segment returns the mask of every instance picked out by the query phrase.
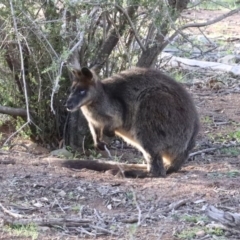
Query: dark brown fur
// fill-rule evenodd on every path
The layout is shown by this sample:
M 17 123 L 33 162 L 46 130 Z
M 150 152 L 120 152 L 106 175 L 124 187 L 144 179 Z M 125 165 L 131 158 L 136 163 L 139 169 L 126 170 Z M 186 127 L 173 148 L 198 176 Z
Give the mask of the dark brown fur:
M 157 70 L 152 69 L 136 68 L 125 71 L 115 75 L 102 81 L 98 80 L 93 71 L 83 67 L 81 71 L 74 71 L 74 78 L 72 91 L 67 102 L 67 108 L 71 111 L 81 108 L 81 109 L 89 124 L 90 130 L 95 144 L 99 149 L 104 149 L 104 144 L 102 141 L 102 135 L 112 136 L 116 134 L 134 146 L 142 152 L 147 163 L 148 169 L 152 176 L 165 176 L 167 171 L 167 173 L 179 170 L 183 163 L 188 158 L 189 152 L 194 146 L 199 127 L 198 115 L 192 100 L 190 96 L 181 84 Z

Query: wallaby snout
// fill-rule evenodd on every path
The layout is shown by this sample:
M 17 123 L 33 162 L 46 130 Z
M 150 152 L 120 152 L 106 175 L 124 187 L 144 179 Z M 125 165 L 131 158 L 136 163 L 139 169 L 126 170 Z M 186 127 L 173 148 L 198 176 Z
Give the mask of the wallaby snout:
M 86 96 L 86 90 L 83 90 L 75 89 L 70 95 L 65 105 L 65 107 L 66 107 L 68 111 L 72 111 L 79 110 L 82 105 L 84 105 L 84 99 Z

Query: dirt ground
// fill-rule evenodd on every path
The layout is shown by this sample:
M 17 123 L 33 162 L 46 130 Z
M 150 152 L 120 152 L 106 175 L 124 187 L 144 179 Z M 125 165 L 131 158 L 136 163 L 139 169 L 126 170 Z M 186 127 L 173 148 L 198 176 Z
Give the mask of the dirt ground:
M 187 86 L 195 101 L 201 120 L 201 131 L 198 137 L 197 145 L 193 152 L 201 151 L 203 152 L 190 158 L 179 172 L 169 175 L 165 178 L 123 179 L 113 176 L 108 173 L 96 172 L 84 169 L 80 170 L 69 169 L 51 164 L 49 155 L 47 150 L 26 141 L 22 142 L 28 146 L 28 150 L 20 146 L 13 147 L 10 151 L 0 150 L 0 239 L 101 239 L 147 239 L 151 240 L 160 239 L 240 239 L 240 233 L 239 229 L 222 224 L 209 218 L 207 212 L 208 206 L 214 206 L 224 211 L 235 213 L 240 213 L 240 151 L 239 143 L 240 139 L 240 79 L 228 75 L 204 71 L 196 76 L 192 76 L 194 84 Z M 228 29 L 229 36 L 237 36 L 240 31 L 239 15 L 235 15 L 218 24 L 219 34 L 225 35 Z M 113 153 L 122 159 L 137 158 L 142 158 L 135 150 L 125 149 Z M 203 12 L 211 17 L 220 12 Z M 202 12 L 198 12 L 198 17 L 204 16 Z M 213 32 L 213 26 L 208 31 Z M 190 16 L 197 16 L 191 12 Z

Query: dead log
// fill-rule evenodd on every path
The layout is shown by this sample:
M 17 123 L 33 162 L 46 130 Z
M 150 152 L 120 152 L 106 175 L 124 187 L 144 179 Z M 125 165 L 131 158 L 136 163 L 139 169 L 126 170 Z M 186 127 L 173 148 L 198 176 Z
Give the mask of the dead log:
M 224 225 L 235 228 L 239 229 L 240 227 L 240 214 L 238 213 L 234 213 L 226 212 L 222 210 L 220 210 L 216 208 L 215 207 L 210 205 L 207 209 L 206 212 L 209 217 L 214 220 L 223 224 Z
M 227 72 L 232 74 L 235 76 L 240 76 L 240 66 L 238 65 L 234 65 L 234 66 L 226 64 L 215 62 L 201 61 L 192 59 L 188 59 L 180 57 L 173 56 L 172 54 L 166 53 L 162 53 L 161 58 L 162 60 L 166 61 L 166 64 L 172 67 L 179 67 L 184 69 L 193 70 L 199 68 L 209 70 L 224 72 Z

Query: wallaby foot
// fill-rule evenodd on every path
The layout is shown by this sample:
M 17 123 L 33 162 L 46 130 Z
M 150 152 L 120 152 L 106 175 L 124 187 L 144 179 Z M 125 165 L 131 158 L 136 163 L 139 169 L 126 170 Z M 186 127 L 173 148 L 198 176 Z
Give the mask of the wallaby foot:
M 165 166 L 166 171 L 168 172 L 166 173 L 171 173 L 179 171 L 184 163 L 188 158 L 189 153 L 187 149 L 186 151 L 178 155 L 171 164 L 172 165 Z
M 107 144 L 106 143 L 102 141 L 98 141 L 96 145 L 95 144 L 95 148 L 101 150 L 101 151 L 105 151 L 105 146 L 107 146 Z
M 157 157 L 158 158 L 152 159 L 154 160 L 150 163 L 148 167 L 150 175 L 153 177 L 166 177 L 166 169 L 164 167 L 162 159 Z

